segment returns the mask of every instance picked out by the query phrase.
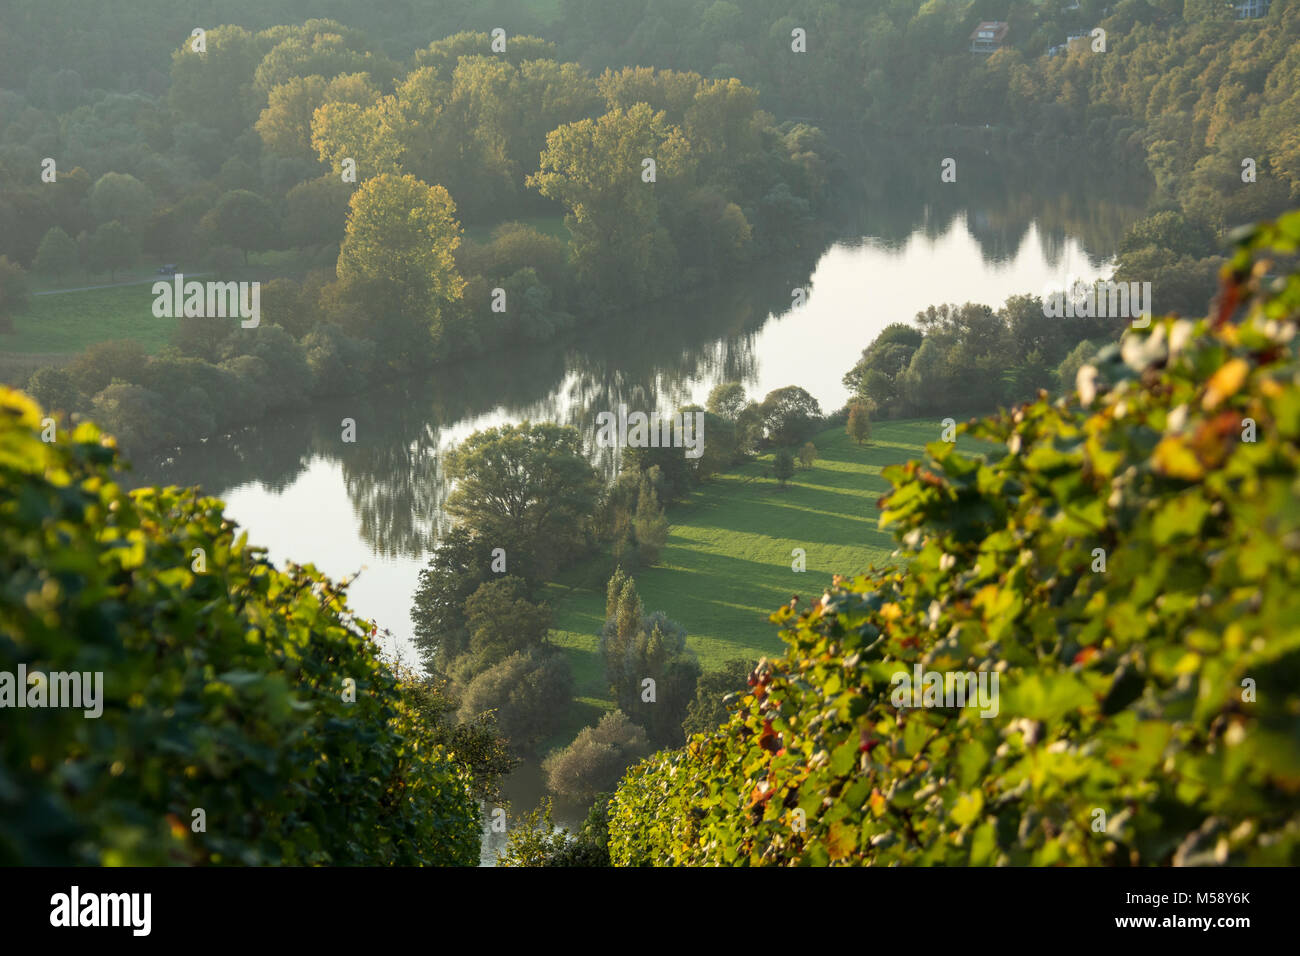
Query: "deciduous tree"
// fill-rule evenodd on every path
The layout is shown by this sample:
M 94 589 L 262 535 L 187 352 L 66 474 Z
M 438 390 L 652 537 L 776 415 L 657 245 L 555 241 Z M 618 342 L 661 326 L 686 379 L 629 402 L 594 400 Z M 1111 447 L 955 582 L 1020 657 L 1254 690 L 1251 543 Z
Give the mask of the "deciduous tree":
M 273 247 L 279 235 L 278 220 L 274 208 L 262 197 L 249 190 L 237 189 L 223 194 L 212 209 L 201 219 L 200 228 L 212 244 L 228 244 L 240 249 L 247 265 L 249 251 L 263 251 Z
M 65 273 L 72 271 L 76 267 L 78 258 L 76 244 L 62 228 L 55 226 L 48 230 L 42 240 L 37 252 L 33 267 L 36 272 L 61 278 Z
M 778 481 L 781 487 L 785 486 L 790 477 L 794 475 L 794 458 L 787 449 L 780 449 L 775 454 L 773 464 L 773 475 Z
M 464 282 L 455 269 L 454 256 L 461 232 L 451 197 L 442 186 L 430 186 L 409 175 L 399 176 L 384 174 L 363 181 L 352 198 L 346 234 L 340 249 L 337 271 L 346 293 L 368 303 L 364 332 L 398 354 L 414 350 L 411 361 L 427 357 L 432 349 L 442 308 L 460 297 Z
M 859 402 L 850 405 L 846 428 L 849 437 L 860 445 L 869 439 L 871 434 L 871 425 L 869 413 L 865 405 Z
M 518 425 L 506 425 L 474 433 L 446 457 L 447 476 L 457 484 L 447 501 L 447 511 L 481 537 L 490 547 L 506 549 L 511 571 L 533 581 L 578 555 L 586 545 L 589 523 L 602 486 L 584 453 L 580 434 L 573 426 L 524 422 Z

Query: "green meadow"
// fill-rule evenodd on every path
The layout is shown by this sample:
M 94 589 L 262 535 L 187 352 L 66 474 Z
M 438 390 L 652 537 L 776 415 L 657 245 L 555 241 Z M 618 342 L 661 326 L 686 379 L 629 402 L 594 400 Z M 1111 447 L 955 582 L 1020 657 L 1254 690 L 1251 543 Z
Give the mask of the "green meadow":
M 646 611 L 662 610 L 683 626 L 704 670 L 714 669 L 729 659 L 780 655 L 784 646 L 767 616 L 798 594 L 800 608 L 818 600 L 834 574 L 852 575 L 887 563 L 896 543 L 878 528 L 877 498 L 889 487 L 881 477 L 882 467 L 924 457 L 924 445 L 940 438 L 941 426 L 937 420 L 875 422 L 871 441 L 858 447 L 839 425 L 813 437 L 819 456 L 810 469 L 799 467 L 784 489 L 771 475 L 771 453 L 708 481 L 685 502 L 668 510 L 671 534 L 657 566 L 632 571 Z M 574 733 L 614 705 L 604 684 L 597 637 L 604 620 L 604 586 L 563 582 L 551 585 L 546 596 L 556 614 L 551 639 L 569 653 L 575 679 Z M 792 570 L 795 548 L 806 551 L 806 572 Z M 592 578 L 590 568 L 571 579 Z M 959 444 L 975 449 L 975 442 L 964 438 Z
M 38 355 L 50 359 L 71 358 L 89 346 L 104 341 L 137 340 L 152 354 L 168 344 L 178 323 L 175 318 L 160 318 L 153 316 L 153 282 L 173 280 L 144 267 L 120 271 L 116 283 L 109 284 L 107 276 L 67 278 L 57 282 L 48 278 L 33 283 L 32 292 L 53 294 L 31 294 L 24 310 L 14 316 L 14 331 L 0 335 L 0 353 L 13 356 Z M 270 252 L 254 257 L 253 265 L 226 270 L 223 281 L 265 280 L 278 276 L 296 276 L 308 270 L 301 254 Z M 216 277 L 210 269 L 200 267 L 184 276 L 205 282 Z
M 0 335 L 0 380 L 21 384 L 35 367 L 65 361 L 95 343 L 124 339 L 139 341 L 152 354 L 168 344 L 178 321 L 153 317 L 152 282 L 170 277 L 157 275 L 151 262 L 119 271 L 115 283 L 105 274 L 91 276 L 81 272 L 60 278 L 35 276 L 31 291 L 56 293 L 31 295 L 24 311 L 14 316 L 14 331 Z M 322 260 L 319 253 L 288 250 L 257 253 L 250 258 L 250 265 L 225 270 L 223 280 L 267 280 L 277 277 L 299 278 L 312 268 L 333 263 L 331 255 Z M 517 220 L 567 242 L 572 237 L 560 216 L 534 216 Z M 466 227 L 465 236 L 483 244 L 489 241 L 495 224 Z M 203 280 L 215 278 L 209 266 L 196 266 L 196 271 L 185 275 Z
M 0 336 L 0 350 L 21 354 L 44 353 L 76 353 L 97 342 L 124 339 L 138 340 L 152 353 L 166 345 L 176 325 L 176 319 L 157 319 L 152 312 L 154 297 L 148 282 L 88 290 L 30 297 L 25 311 L 14 317 L 14 333 Z

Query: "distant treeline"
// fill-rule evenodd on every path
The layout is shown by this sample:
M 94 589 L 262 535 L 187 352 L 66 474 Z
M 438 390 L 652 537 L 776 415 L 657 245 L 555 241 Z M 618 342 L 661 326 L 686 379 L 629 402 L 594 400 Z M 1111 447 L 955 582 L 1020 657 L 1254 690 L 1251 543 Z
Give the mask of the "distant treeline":
M 897 131 L 954 124 L 1014 128 L 1038 144 L 1086 143 L 1120 161 L 1123 152 L 1145 161 L 1169 195 L 1214 202 L 1213 214 L 1240 223 L 1282 208 L 1299 197 L 1300 167 L 1293 121 L 1300 74 L 1293 52 L 1300 38 L 1300 3 L 1274 0 L 1263 19 L 1236 21 L 1232 4 L 1200 0 L 1047 0 L 1041 3 L 869 0 L 848 4 L 827 0 L 561 0 L 553 13 L 534 3 L 481 0 L 419 0 L 395 7 L 361 8 L 344 0 L 305 4 L 291 0 L 236 0 L 223 6 L 225 20 L 254 30 L 325 16 L 373 38 L 375 72 L 390 71 L 414 49 L 462 30 L 505 29 L 510 37 L 531 34 L 552 40 L 561 59 L 579 62 L 591 72 L 638 63 L 738 80 L 761 91 L 763 106 L 780 117 L 813 117 L 818 123 L 864 122 Z M 11 0 L 12 15 L 0 27 L 0 86 L 26 97 L 0 107 L 4 122 L 34 133 L 24 107 L 61 113 L 100 102 L 107 93 L 166 97 L 171 81 L 163 58 L 193 27 L 212 27 L 208 6 L 195 0 L 138 0 L 129 10 L 88 7 L 74 0 Z M 970 52 L 970 34 L 982 20 L 1004 21 L 1009 28 L 1001 50 L 990 56 Z M 1258 186 L 1225 202 L 1221 194 L 1249 156 L 1262 170 Z M 791 31 L 806 31 L 806 53 L 793 53 Z M 1091 30 L 1105 30 L 1105 53 L 1093 53 Z M 1089 38 L 1066 48 L 1067 36 Z M 190 116 L 199 129 L 212 121 Z

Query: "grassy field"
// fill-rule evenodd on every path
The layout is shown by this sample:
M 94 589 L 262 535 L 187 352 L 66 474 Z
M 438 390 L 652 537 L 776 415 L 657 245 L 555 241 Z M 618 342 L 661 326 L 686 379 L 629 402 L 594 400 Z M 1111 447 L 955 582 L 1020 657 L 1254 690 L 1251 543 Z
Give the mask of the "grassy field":
M 14 318 L 15 333 L 0 336 L 0 350 L 17 353 L 75 353 L 96 342 L 120 339 L 137 339 L 152 352 L 167 344 L 177 320 L 155 318 L 152 312 L 153 297 L 150 283 L 139 284 L 30 297 L 27 309 Z
M 839 426 L 813 437 L 820 456 L 810 469 L 800 468 L 784 490 L 763 474 L 771 469 L 770 454 L 708 482 L 685 503 L 669 510 L 670 536 L 658 566 L 633 572 L 645 610 L 662 610 L 687 629 L 688 642 L 707 671 L 730 659 L 780 655 L 784 646 L 767 616 L 798 593 L 802 608 L 818 598 L 835 573 L 851 575 L 887 561 L 895 546 L 891 536 L 879 531 L 876 499 L 888 486 L 880 476 L 882 467 L 924 456 L 924 444 L 940 439 L 941 424 L 930 420 L 875 423 L 871 443 L 858 447 Z M 574 732 L 614 705 L 605 688 L 596 640 L 604 618 L 604 588 L 561 584 L 552 585 L 546 597 L 557 613 L 552 640 L 566 649 L 573 668 L 577 700 Z M 794 548 L 806 550 L 806 572 L 792 571 Z
M 177 320 L 153 317 L 151 283 L 169 277 L 156 275 L 157 264 L 151 259 L 118 272 L 111 282 L 108 274 L 89 275 L 79 270 L 61 277 L 32 275 L 29 286 L 32 293 L 25 311 L 14 317 L 14 332 L 0 334 L 0 380 L 20 385 L 37 366 L 64 363 L 91 344 L 109 340 L 128 339 L 139 341 L 152 353 L 168 344 Z M 267 280 L 277 277 L 300 278 L 314 268 L 325 268 L 333 264 L 333 253 L 319 250 L 285 250 L 252 254 L 249 265 L 226 270 L 219 278 L 229 281 Z M 568 241 L 571 236 L 560 215 L 519 219 L 546 234 Z M 218 278 L 207 265 L 196 264 L 184 274 L 202 281 Z M 488 242 L 493 225 L 467 228 L 466 236 L 478 242 Z
M 145 264 L 119 271 L 111 284 L 108 274 L 90 275 L 81 272 L 61 278 L 33 276 L 30 288 L 33 293 L 24 312 L 14 317 L 14 332 L 0 335 L 0 381 L 24 381 L 31 370 L 42 365 L 63 363 L 90 345 L 104 341 L 129 339 L 141 342 L 149 352 L 156 352 L 168 343 L 177 323 L 176 319 L 160 319 L 153 316 L 152 282 L 171 278 L 156 274 L 156 266 Z M 299 278 L 316 263 L 308 253 L 292 250 L 260 253 L 250 257 L 250 264 L 228 269 L 221 279 L 229 281 L 267 280 L 279 276 Z M 184 275 L 202 281 L 218 278 L 208 266 L 198 265 Z

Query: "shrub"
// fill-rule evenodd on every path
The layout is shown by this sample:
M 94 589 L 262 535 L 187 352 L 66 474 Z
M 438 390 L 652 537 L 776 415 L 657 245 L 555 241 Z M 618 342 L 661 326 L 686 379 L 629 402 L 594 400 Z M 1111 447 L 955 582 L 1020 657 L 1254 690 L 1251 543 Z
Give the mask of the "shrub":
M 550 861 L 563 852 L 568 840 L 566 831 L 555 827 L 552 816 L 552 803 L 550 798 L 543 798 L 537 807 L 518 818 L 509 829 L 505 849 L 498 852 L 497 867 L 537 867 L 549 865 Z
M 468 722 L 460 722 L 456 718 L 461 702 L 449 693 L 446 679 L 426 677 L 402 670 L 398 675 L 401 679 L 403 696 L 417 714 L 419 719 L 430 731 L 435 742 L 454 755 L 456 760 L 467 768 L 472 778 L 472 792 L 476 799 L 498 803 L 503 800 L 499 782 L 519 765 L 519 760 L 509 753 L 509 742 L 499 733 L 494 715 L 482 715 Z
M 1166 250 L 1178 256 L 1203 257 L 1211 255 L 1217 250 L 1218 243 L 1213 228 L 1207 223 L 1196 219 L 1188 220 L 1181 211 L 1162 210 L 1138 220 L 1130 226 L 1121 240 L 1118 251 L 1124 254 L 1152 246 Z
M 644 613 L 634 582 L 619 568 L 607 583 L 607 617 L 600 637 L 599 648 L 607 679 L 620 709 L 634 721 L 644 727 L 650 740 L 658 746 L 672 746 L 682 743 L 681 723 L 694 694 L 700 669 L 694 653 L 686 648 L 686 631 L 661 612 Z
M 221 503 L 190 490 L 149 488 L 127 494 L 112 479 L 120 464 L 111 443 L 87 422 L 49 444 L 39 440 L 41 409 L 18 392 L 0 389 L 0 561 L 0 671 L 103 673 L 99 718 L 68 707 L 31 709 L 6 719 L 0 743 L 0 864 L 87 865 L 240 864 L 475 864 L 480 826 L 467 775 L 435 746 L 365 634 L 371 625 L 350 616 L 344 590 L 308 566 L 279 570 L 225 517 Z M 206 813 L 206 832 L 192 830 L 193 810 Z M 344 700 L 345 679 L 355 680 L 355 702 Z M 204 567 L 194 564 L 196 548 L 204 549 Z
M 236 404 L 236 379 L 227 371 L 197 358 L 153 357 L 141 372 L 140 383 L 160 396 L 166 409 L 168 421 L 167 440 L 178 443 L 211 434 L 217 427 L 231 424 L 230 411 Z
M 667 503 L 684 498 L 689 494 L 695 473 L 690 459 L 686 458 L 681 448 L 663 447 L 640 447 L 628 445 L 621 449 L 622 471 L 649 475 L 654 474 L 653 482 L 655 493 L 660 503 Z
M 943 441 L 927 445 L 928 461 L 885 469 L 893 490 L 879 502 L 906 563 L 837 582 L 812 609 L 776 613 L 788 653 L 759 667 L 741 707 L 724 727 L 632 768 L 619 787 L 610 816 L 610 854 L 614 864 L 1255 864 L 1296 865 L 1300 860 L 1295 794 L 1300 745 L 1294 726 L 1300 699 L 1300 594 L 1294 586 L 1300 513 L 1290 505 L 1300 484 L 1300 363 L 1294 325 L 1300 317 L 1300 272 L 1275 282 L 1253 267 L 1262 250 L 1292 254 L 1300 244 L 1300 212 L 1251 233 L 1226 271 L 1214 320 L 1161 319 L 1105 349 L 1081 375 L 1076 397 L 1038 401 L 968 426 L 969 433 L 1008 450 L 995 461 L 969 457 Z M 978 709 L 894 706 L 895 674 L 923 670 L 997 673 L 999 705 L 986 717 Z
M 576 835 L 561 849 L 550 856 L 545 865 L 554 866 L 610 867 L 608 844 L 609 828 L 609 805 L 612 793 L 605 792 L 596 795 L 587 816 Z
M 787 449 L 780 449 L 775 454 L 773 462 L 773 474 L 782 488 L 790 478 L 794 473 L 794 458 Z
M 1150 246 L 1122 254 L 1113 277 L 1118 282 L 1150 282 L 1152 286 L 1151 298 L 1161 312 L 1175 312 L 1192 317 L 1203 315 L 1208 300 L 1214 290 L 1214 277 L 1223 260 L 1216 257 L 1196 259 L 1189 256 L 1178 256 L 1166 249 Z
M 242 421 L 255 420 L 263 415 L 270 404 L 273 386 L 272 375 L 266 361 L 255 355 L 242 355 L 222 361 L 219 368 L 230 375 L 237 386 L 234 391 L 235 403 L 231 410 L 231 420 Z
M 1057 386 L 1058 394 L 1067 394 L 1074 389 L 1079 369 L 1091 360 L 1106 343 L 1101 340 L 1083 340 L 1077 344 L 1061 362 L 1056 370 Z
M 512 340 L 526 342 L 545 342 L 571 329 L 573 325 L 573 316 L 552 308 L 553 295 L 551 289 L 541 282 L 536 271 L 529 266 L 515 271 L 503 281 L 501 286 L 506 294 L 509 335 Z
M 281 326 L 295 339 L 300 339 L 312 329 L 318 318 L 314 304 L 303 293 L 301 285 L 291 278 L 276 278 L 262 283 L 260 290 L 260 320 L 267 325 L 275 324 Z
M 469 639 L 468 652 L 472 660 L 474 673 L 479 673 L 516 652 L 544 646 L 552 620 L 551 610 L 545 603 L 535 604 L 528 599 L 526 583 L 520 577 L 509 575 L 484 582 L 465 601 L 464 610 Z
M 554 867 L 610 867 L 608 846 L 609 792 L 597 795 L 585 820 L 576 835 L 555 826 L 552 817 L 552 804 L 550 798 L 543 798 L 538 807 L 527 813 L 510 827 L 505 850 L 498 854 L 497 866 L 509 867 L 547 866 Z
M 116 380 L 127 382 L 138 382 L 148 361 L 148 356 L 142 344 L 133 340 L 121 340 L 95 343 L 87 347 L 69 366 L 69 374 L 80 393 L 88 398 L 92 397 Z
M 544 234 L 532 227 L 518 222 L 505 222 L 494 228 L 490 244 L 485 249 L 485 261 L 481 270 L 487 278 L 501 279 L 523 268 L 535 269 L 542 282 L 551 289 L 561 294 L 567 292 L 571 279 L 567 243 L 562 239 Z
M 376 351 L 374 343 L 368 340 L 353 338 L 333 323 L 326 322 L 313 327 L 302 339 L 301 346 L 311 377 L 311 388 L 314 395 L 349 394 L 363 390 L 374 381 L 372 377 Z
M 651 748 L 643 729 L 629 720 L 621 711 L 610 711 L 603 715 L 597 725 L 584 728 L 570 745 L 549 755 L 542 764 L 548 787 L 553 793 L 577 802 L 588 803 L 600 792 L 613 790 L 628 766 L 649 755 Z
M 711 412 L 703 411 L 703 434 L 707 436 L 699 457 L 693 460 L 691 467 L 693 481 L 697 483 L 707 480 L 713 476 L 728 469 L 739 460 L 736 427 L 733 421 Z M 702 411 L 698 406 L 687 406 L 682 409 L 684 414 Z
M 669 535 L 669 526 L 664 510 L 660 504 L 648 473 L 642 473 L 638 496 L 638 501 L 633 524 L 637 544 L 638 558 L 646 566 L 656 564 Z M 650 472 L 656 471 L 657 466 L 652 466 Z
M 260 325 L 254 328 L 242 329 L 227 341 L 227 357 L 254 356 L 264 363 L 266 371 L 259 390 L 264 396 L 265 406 L 275 409 L 300 406 L 306 403 L 313 384 L 311 373 L 303 349 L 284 328 L 274 325 Z
M 846 424 L 846 432 L 859 446 L 865 441 L 869 440 L 871 433 L 871 423 L 869 413 L 866 405 L 860 402 L 850 404 Z
M 558 730 L 571 701 L 573 683 L 567 660 L 562 653 L 533 650 L 514 653 L 475 676 L 464 690 L 459 716 L 461 723 L 467 723 L 489 711 L 495 711 L 499 728 L 516 752 L 532 752 L 539 744 Z
M 162 398 L 156 392 L 139 385 L 117 382 L 101 390 L 91 402 L 93 416 L 120 437 L 123 443 L 132 447 L 150 447 L 165 443 L 171 430 L 169 411 Z
M 80 403 L 80 395 L 67 368 L 60 366 L 43 366 L 32 373 L 27 383 L 27 390 L 43 407 L 52 411 L 68 413 L 76 410 Z
M 216 362 L 224 354 L 227 342 L 239 327 L 239 320 L 235 318 L 226 319 L 206 316 L 179 316 L 169 343 L 185 356 L 199 358 L 206 362 Z

